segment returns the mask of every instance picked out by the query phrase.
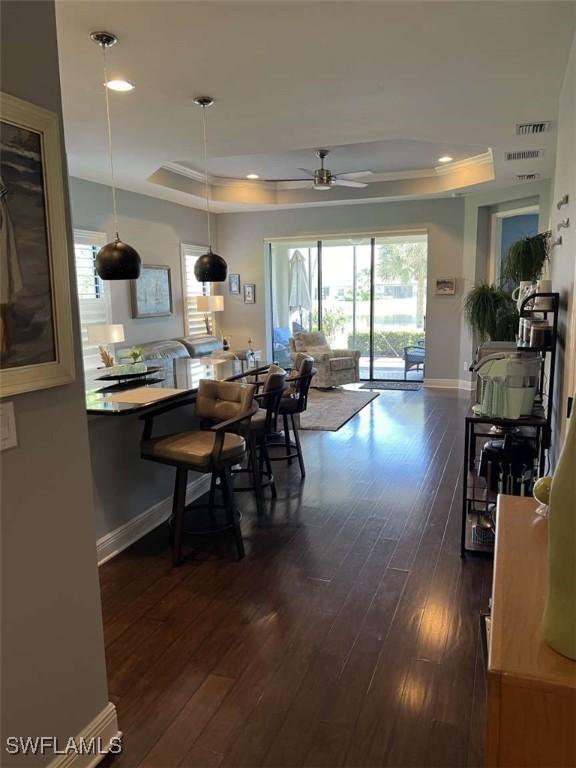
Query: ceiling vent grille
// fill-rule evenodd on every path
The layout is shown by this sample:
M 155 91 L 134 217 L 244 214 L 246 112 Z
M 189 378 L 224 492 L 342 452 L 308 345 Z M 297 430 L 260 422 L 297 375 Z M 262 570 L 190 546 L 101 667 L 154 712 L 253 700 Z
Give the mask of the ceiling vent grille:
M 520 136 L 539 135 L 547 133 L 551 130 L 551 121 L 542 121 L 538 122 L 534 122 L 520 123 L 516 124 L 515 135 Z
M 517 180 L 520 181 L 530 181 L 537 180 L 541 177 L 539 173 L 528 173 L 526 174 L 520 174 L 516 176 Z
M 505 154 L 505 161 L 522 160 L 532 160 L 537 159 L 543 157 L 544 153 L 544 149 L 538 149 L 534 150 L 518 150 L 507 152 Z

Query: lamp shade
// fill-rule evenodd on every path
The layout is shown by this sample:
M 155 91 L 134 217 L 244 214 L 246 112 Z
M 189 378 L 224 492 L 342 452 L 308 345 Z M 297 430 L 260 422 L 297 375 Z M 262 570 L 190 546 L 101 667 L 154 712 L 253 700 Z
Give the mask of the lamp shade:
M 194 272 L 196 279 L 200 282 L 225 282 L 227 275 L 227 264 L 225 260 L 217 254 L 213 253 L 210 247 L 207 253 L 198 258 L 194 266 Z
M 95 265 L 97 273 L 102 280 L 134 280 L 139 278 L 141 266 L 141 260 L 137 251 L 130 245 L 120 240 L 117 235 L 115 240 L 103 246 L 96 256 Z
M 108 344 L 121 342 L 125 341 L 124 328 L 123 324 L 93 324 L 88 326 L 87 331 L 88 342 L 95 344 Z
M 224 305 L 223 296 L 219 295 L 211 295 L 207 296 L 203 295 L 197 297 L 196 304 L 198 312 L 218 312 L 224 310 Z

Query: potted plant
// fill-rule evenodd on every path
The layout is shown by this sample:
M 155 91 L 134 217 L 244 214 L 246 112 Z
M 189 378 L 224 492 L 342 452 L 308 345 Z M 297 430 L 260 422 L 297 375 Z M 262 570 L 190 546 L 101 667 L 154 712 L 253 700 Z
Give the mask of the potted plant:
M 515 285 L 519 285 L 521 281 L 527 281 L 536 282 L 542 275 L 546 262 L 549 258 L 551 233 L 549 231 L 530 237 L 523 238 L 515 242 L 510 246 L 506 255 L 503 267 L 503 279 L 512 281 Z
M 466 320 L 470 326 L 478 335 L 481 342 L 488 340 L 514 341 L 518 323 L 518 313 L 514 302 L 510 295 L 497 286 L 483 283 L 470 290 L 465 300 L 464 310 Z

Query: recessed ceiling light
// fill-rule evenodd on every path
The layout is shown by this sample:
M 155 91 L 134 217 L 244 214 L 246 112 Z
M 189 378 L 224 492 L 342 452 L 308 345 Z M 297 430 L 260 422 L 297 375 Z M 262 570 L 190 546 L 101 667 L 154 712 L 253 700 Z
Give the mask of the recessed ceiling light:
M 246 175 L 246 178 L 249 179 L 255 180 L 260 178 L 258 174 L 252 173 Z
M 443 163 L 447 163 L 452 161 L 453 159 L 453 157 L 446 155 L 445 155 L 438 158 L 438 162 Z
M 122 92 L 126 92 L 130 91 L 134 89 L 134 84 L 128 81 L 122 80 L 111 80 L 106 82 L 106 87 L 112 90 Z

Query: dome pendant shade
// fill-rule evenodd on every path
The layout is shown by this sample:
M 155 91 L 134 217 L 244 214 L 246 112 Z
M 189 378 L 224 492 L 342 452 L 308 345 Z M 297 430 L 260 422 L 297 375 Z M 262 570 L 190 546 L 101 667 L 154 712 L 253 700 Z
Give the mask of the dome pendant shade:
M 141 259 L 137 251 L 130 245 L 121 241 L 117 235 L 115 240 L 103 246 L 96 256 L 95 265 L 97 273 L 102 280 L 133 280 L 138 279 L 141 269 Z
M 227 277 L 227 264 L 225 260 L 217 254 L 213 253 L 210 246 L 208 252 L 197 259 L 194 266 L 194 275 L 199 282 L 224 282 Z

